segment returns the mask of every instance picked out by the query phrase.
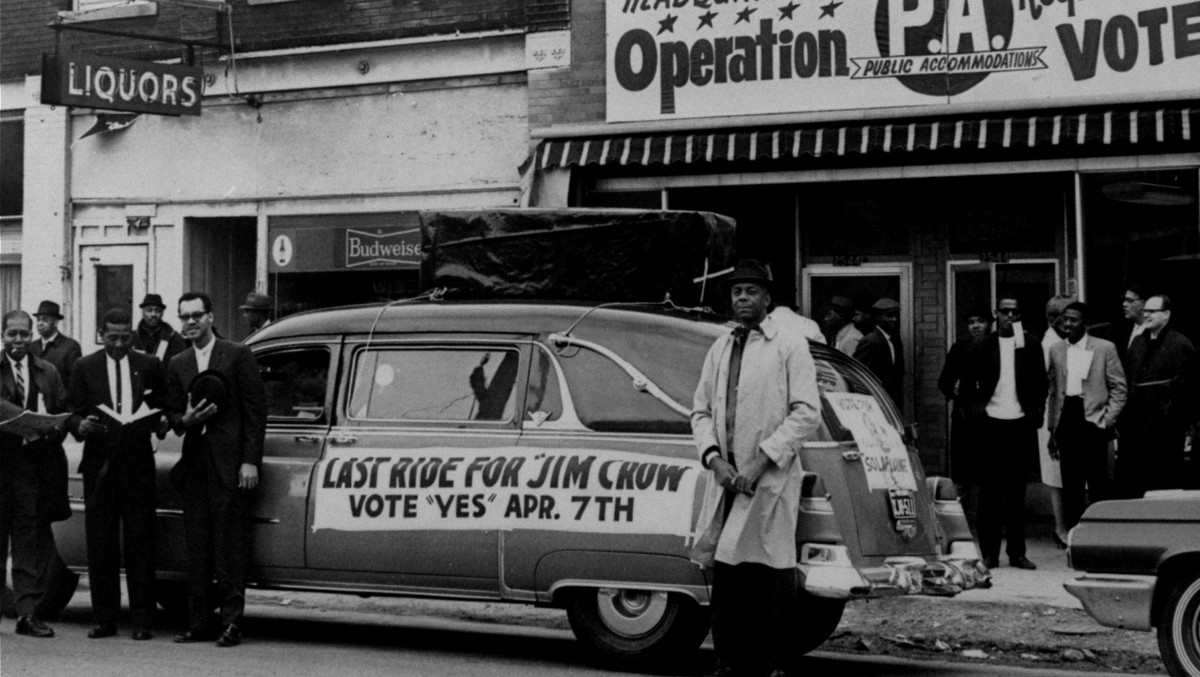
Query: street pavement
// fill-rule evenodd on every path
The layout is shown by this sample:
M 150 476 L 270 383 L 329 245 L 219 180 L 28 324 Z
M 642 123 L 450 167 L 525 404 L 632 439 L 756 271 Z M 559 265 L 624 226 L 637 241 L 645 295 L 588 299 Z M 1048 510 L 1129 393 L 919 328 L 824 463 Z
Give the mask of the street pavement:
M 993 588 L 967 591 L 953 598 L 960 603 L 997 602 L 1051 606 L 1066 608 L 1082 609 L 1081 603 L 1064 589 L 1063 584 L 1081 574 L 1068 568 L 1066 551 L 1058 547 L 1052 540 L 1050 524 L 1034 523 L 1030 525 L 1030 536 L 1027 540 L 1027 557 L 1038 566 L 1037 570 L 1023 570 L 1008 566 L 1008 558 L 1002 554 L 999 568 L 993 570 Z

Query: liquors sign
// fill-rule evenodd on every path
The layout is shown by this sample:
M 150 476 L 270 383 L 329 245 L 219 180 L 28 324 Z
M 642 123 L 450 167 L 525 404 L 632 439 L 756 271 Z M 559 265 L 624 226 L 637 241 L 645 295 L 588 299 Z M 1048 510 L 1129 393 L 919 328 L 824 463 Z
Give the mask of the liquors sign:
M 201 68 L 176 64 L 164 64 L 77 53 L 43 54 L 41 103 L 49 104 L 175 116 L 200 115 L 204 76 Z
M 607 117 L 609 121 L 651 120 L 850 109 L 975 103 L 1120 100 L 1134 94 L 1183 98 L 1200 94 L 1200 1 L 1126 0 L 674 0 L 607 0 Z

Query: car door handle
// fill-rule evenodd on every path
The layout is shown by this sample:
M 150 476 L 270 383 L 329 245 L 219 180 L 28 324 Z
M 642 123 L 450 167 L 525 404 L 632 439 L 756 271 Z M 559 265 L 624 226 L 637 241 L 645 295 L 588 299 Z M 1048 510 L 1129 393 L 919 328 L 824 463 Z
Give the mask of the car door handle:
M 358 439 L 352 436 L 340 436 L 336 437 L 332 437 L 328 440 L 333 444 L 344 445 L 352 445 L 357 443 Z
M 317 444 L 321 442 L 321 437 L 314 435 L 295 435 L 294 440 L 298 442 L 311 443 Z

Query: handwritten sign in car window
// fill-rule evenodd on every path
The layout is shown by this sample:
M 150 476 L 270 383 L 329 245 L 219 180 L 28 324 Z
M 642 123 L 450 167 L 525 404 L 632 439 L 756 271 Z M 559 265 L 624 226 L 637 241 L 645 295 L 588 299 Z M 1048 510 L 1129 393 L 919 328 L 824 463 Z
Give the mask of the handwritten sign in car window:
M 874 397 L 860 394 L 826 392 L 824 396 L 835 412 L 841 425 L 850 431 L 859 449 L 869 488 L 873 490 L 899 489 L 916 490 L 917 486 L 908 452 L 898 431 L 889 423 Z
M 464 449 L 427 448 L 390 451 L 341 450 L 318 463 L 313 530 L 326 529 L 345 531 L 422 530 L 504 530 L 527 529 L 607 533 L 691 535 L 696 483 L 703 470 L 698 461 L 603 450 L 567 452 L 513 448 L 490 449 L 485 453 L 464 453 Z

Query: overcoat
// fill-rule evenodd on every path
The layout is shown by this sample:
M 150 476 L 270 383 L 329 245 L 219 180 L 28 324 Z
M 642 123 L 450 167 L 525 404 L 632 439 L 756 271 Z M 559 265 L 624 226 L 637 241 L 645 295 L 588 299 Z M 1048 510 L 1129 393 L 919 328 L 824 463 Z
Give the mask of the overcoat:
M 756 485 L 754 496 L 737 495 L 726 519 L 723 508 L 725 488 L 708 481 L 697 526 L 697 539 L 690 558 L 708 568 L 718 561 L 728 564 L 757 563 L 780 569 L 796 566 L 795 536 L 799 507 L 802 470 L 799 455 L 801 444 L 820 424 L 821 407 L 814 362 L 807 341 L 796 332 L 785 331 L 776 318 L 768 316 L 761 325 L 761 331 L 751 331 L 744 349 L 738 385 L 737 415 L 732 449 L 726 437 L 726 397 L 733 333 L 720 337 L 707 354 L 695 396 L 692 417 L 693 436 L 701 459 L 708 449 L 718 446 L 724 458 L 743 468 L 760 449 L 772 460 Z

